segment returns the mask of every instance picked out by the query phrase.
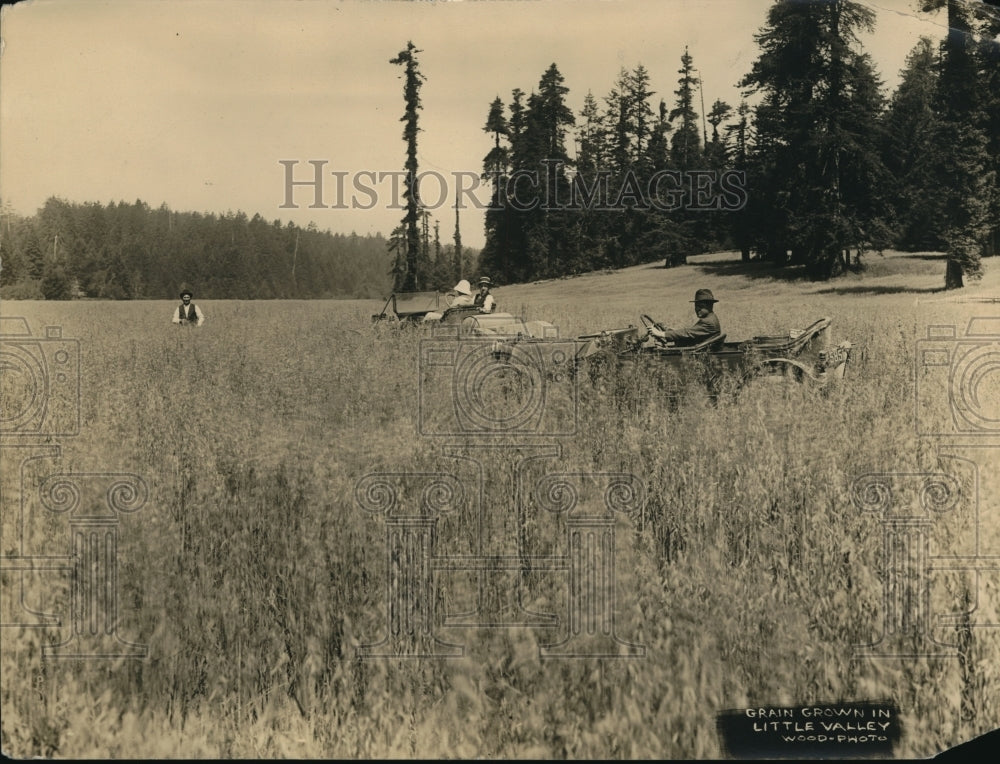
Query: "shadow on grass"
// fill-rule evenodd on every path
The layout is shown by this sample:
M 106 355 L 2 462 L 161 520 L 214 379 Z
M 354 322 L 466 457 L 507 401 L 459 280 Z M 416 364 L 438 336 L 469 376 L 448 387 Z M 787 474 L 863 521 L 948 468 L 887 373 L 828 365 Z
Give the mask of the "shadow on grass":
M 887 294 L 916 293 L 924 294 L 944 292 L 946 287 L 913 287 L 885 285 L 879 286 L 851 285 L 853 286 L 836 286 L 815 290 L 812 294 L 835 294 L 839 295 L 858 294 L 883 295 Z
M 663 258 L 644 264 L 644 269 L 672 270 L 679 267 L 683 267 L 686 265 L 697 265 L 697 263 L 681 263 L 669 266 L 665 264 L 665 260 Z
M 698 268 L 701 273 L 722 276 L 740 276 L 753 280 L 763 279 L 781 282 L 827 283 L 822 279 L 811 276 L 804 265 L 779 265 L 772 261 L 758 260 L 742 261 L 737 254 L 736 258 L 693 262 L 689 261 L 687 265 Z M 847 294 L 854 293 L 887 294 L 908 292 L 917 293 L 931 293 L 944 291 L 944 287 L 914 288 L 903 286 L 833 286 L 814 292 Z M 878 256 L 869 254 L 869 259 L 858 269 L 852 267 L 846 275 L 852 273 L 873 278 L 893 275 L 906 276 L 910 270 L 913 275 L 927 275 L 925 268 L 907 269 L 905 265 L 901 268 L 881 268 Z M 941 262 L 946 258 L 942 253 L 893 253 L 891 260 Z M 662 260 L 645 265 L 650 269 L 668 269 Z
M 807 273 L 803 265 L 781 266 L 773 262 L 756 260 L 748 262 L 738 260 L 713 262 L 691 263 L 696 267 L 700 268 L 703 273 L 724 276 L 742 276 L 752 279 L 768 279 L 780 281 L 815 281 Z

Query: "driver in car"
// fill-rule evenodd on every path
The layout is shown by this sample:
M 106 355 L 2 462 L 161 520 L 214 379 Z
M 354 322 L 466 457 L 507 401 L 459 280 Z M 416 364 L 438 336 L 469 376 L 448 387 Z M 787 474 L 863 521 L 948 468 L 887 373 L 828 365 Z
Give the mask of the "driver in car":
M 709 289 L 700 289 L 695 292 L 694 306 L 698 321 L 690 327 L 682 329 L 674 329 L 666 328 L 656 325 L 649 327 L 646 337 L 653 336 L 660 344 L 671 343 L 675 346 L 688 346 L 695 345 L 722 332 L 720 322 L 713 310 L 714 303 L 718 302 Z

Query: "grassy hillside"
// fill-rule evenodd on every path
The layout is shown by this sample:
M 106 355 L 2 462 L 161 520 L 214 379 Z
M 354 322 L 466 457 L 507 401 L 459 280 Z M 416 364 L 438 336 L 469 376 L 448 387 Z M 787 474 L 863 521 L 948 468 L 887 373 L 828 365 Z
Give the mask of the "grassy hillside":
M 715 255 L 671 271 L 649 266 L 496 290 L 501 309 L 556 322 L 564 337 L 637 322 L 641 312 L 673 325 L 691 321 L 694 289 L 709 287 L 731 340 L 778 332 L 830 315 L 835 339 L 851 339 L 857 350 L 843 385 L 835 389 L 759 386 L 713 404 L 693 381 L 680 407 L 665 396 L 655 375 L 547 386 L 543 412 L 552 436 L 437 436 L 455 416 L 455 385 L 431 383 L 420 335 L 370 325 L 379 301 L 200 301 L 209 320 L 197 330 L 169 325 L 169 302 L 3 302 L 2 316 L 24 316 L 36 335 L 52 323 L 80 342 L 80 433 L 33 440 L 62 448 L 20 471 L 22 452 L 3 448 L 3 553 L 70 557 L 70 519 L 41 505 L 39 487 L 50 473 L 135 473 L 148 486 L 148 501 L 118 523 L 117 635 L 149 648 L 144 660 L 46 659 L 41 650 L 69 638 L 75 610 L 67 571 L 2 572 L 3 623 L 39 612 L 58 614 L 62 625 L 0 631 L 0 745 L 13 756 L 706 758 L 724 756 L 715 715 L 742 707 L 879 700 L 898 706 L 904 727 L 896 755 L 925 757 L 993 728 L 1000 714 L 997 572 L 970 573 L 969 562 L 1000 550 L 997 449 L 942 447 L 952 419 L 947 377 L 917 365 L 928 325 L 953 324 L 962 336 L 971 318 L 996 316 L 997 274 L 957 294 L 939 292 L 944 262 L 929 255 L 873 257 L 868 275 L 815 284 Z M 957 504 L 925 527 L 937 569 L 929 577 L 929 613 L 912 612 L 952 654 L 945 658 L 914 637 L 907 658 L 860 658 L 854 645 L 878 642 L 895 601 L 885 598 L 884 517 L 862 510 L 852 496 L 854 481 L 868 473 L 900 474 L 899 506 L 909 512 L 908 475 L 945 473 L 959 490 Z M 580 592 L 570 586 L 570 515 L 557 510 L 574 489 L 579 514 L 601 515 L 610 473 L 632 478 L 640 494 L 636 512 L 614 512 L 614 558 L 604 557 L 616 583 L 609 601 L 585 603 L 614 617 L 614 636 L 645 651 L 641 656 L 594 657 L 602 622 L 587 610 L 574 657 L 550 657 L 543 649 L 570 636 Z M 448 651 L 419 638 L 428 631 L 463 654 L 421 658 L 371 657 L 364 646 Z M 528 394 L 490 377 L 483 405 L 516 408 Z M 996 376 L 980 389 L 982 410 L 998 411 Z M 433 577 L 424 580 L 414 563 L 432 549 Z M 388 517 L 373 510 L 394 490 L 400 504 Z M 993 442 L 988 427 L 970 432 L 973 445 Z
M 929 303 L 989 299 L 1000 295 L 1000 271 L 987 265 L 985 278 L 954 294 L 943 291 L 945 261 L 941 253 L 889 253 L 867 256 L 863 273 L 849 274 L 826 283 L 808 281 L 799 268 L 777 268 L 766 262 L 741 263 L 738 254 L 731 252 L 689 257 L 689 265 L 666 269 L 658 263 L 524 285 L 516 285 L 494 290 L 502 309 L 520 313 L 521 305 L 541 311 L 578 312 L 585 319 L 566 327 L 563 336 L 573 336 L 620 323 L 623 318 L 634 319 L 646 312 L 664 323 L 679 324 L 694 320 L 690 302 L 697 288 L 710 288 L 718 299 L 717 312 L 734 339 L 766 333 L 766 329 L 786 329 L 783 312 L 801 305 L 819 310 L 830 305 L 830 315 L 849 312 L 858 303 L 889 308 Z M 775 316 L 758 324 L 749 317 L 763 307 Z

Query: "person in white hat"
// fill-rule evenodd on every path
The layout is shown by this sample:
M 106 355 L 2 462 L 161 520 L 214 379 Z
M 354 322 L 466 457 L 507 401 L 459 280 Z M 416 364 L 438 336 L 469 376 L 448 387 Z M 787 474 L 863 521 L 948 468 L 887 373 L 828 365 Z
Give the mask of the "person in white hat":
M 452 296 L 448 300 L 448 310 L 460 307 L 473 306 L 474 302 L 471 286 L 468 280 L 462 278 L 451 291 Z M 426 322 L 438 321 L 443 318 L 444 313 L 437 311 L 432 311 L 425 314 L 423 320 Z
M 449 301 L 449 307 L 453 308 L 456 307 L 473 306 L 474 302 L 471 286 L 468 280 L 463 279 L 451 290 L 457 294 Z
M 173 324 L 201 326 L 206 318 L 200 308 L 192 302 L 193 293 L 188 287 L 182 287 L 180 294 L 181 304 L 174 310 L 172 320 Z

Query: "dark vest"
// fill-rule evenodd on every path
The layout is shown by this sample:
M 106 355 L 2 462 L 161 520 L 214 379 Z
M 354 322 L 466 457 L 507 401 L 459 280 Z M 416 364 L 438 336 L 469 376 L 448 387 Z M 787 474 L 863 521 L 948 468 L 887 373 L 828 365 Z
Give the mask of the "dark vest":
M 480 292 L 476 294 L 474 300 L 474 307 L 482 307 L 485 301 L 485 298 L 491 293 L 488 291 L 484 294 Z
M 183 303 L 179 306 L 179 318 L 183 320 L 194 321 L 198 320 L 195 308 L 195 305 L 192 301 L 187 307 L 186 316 L 185 313 L 185 307 Z

